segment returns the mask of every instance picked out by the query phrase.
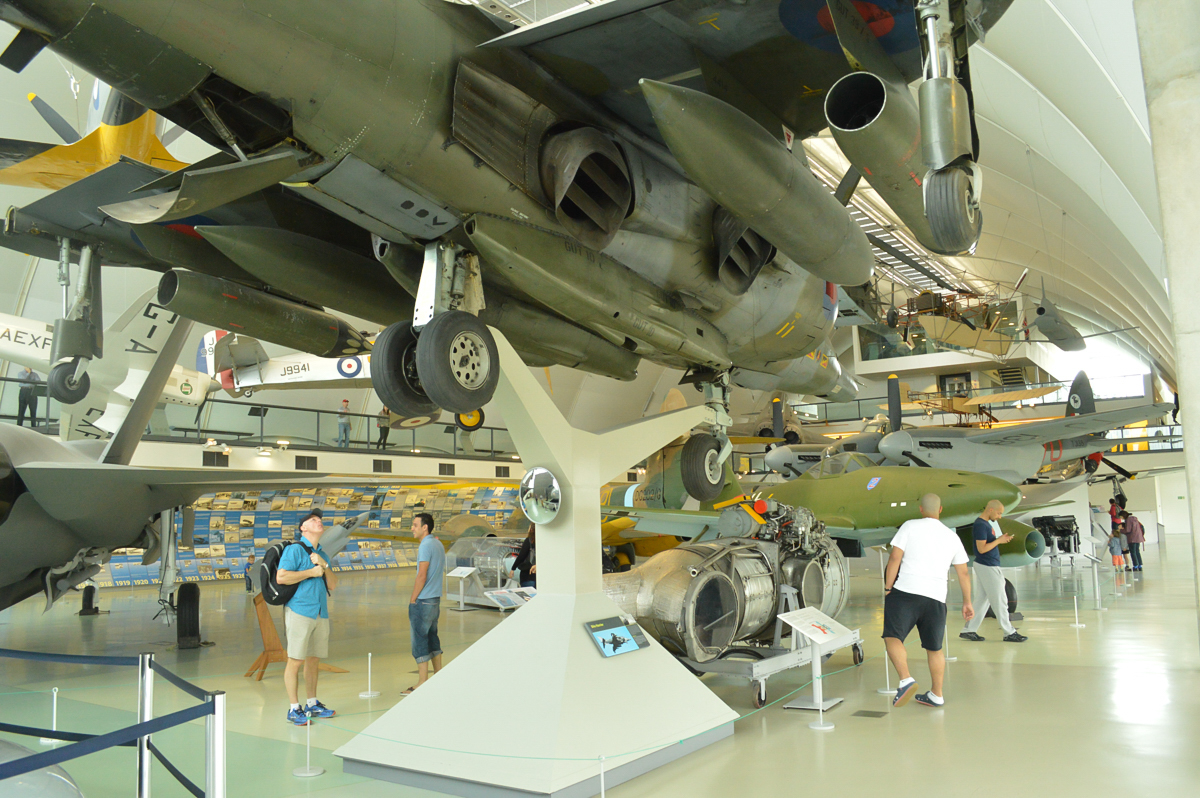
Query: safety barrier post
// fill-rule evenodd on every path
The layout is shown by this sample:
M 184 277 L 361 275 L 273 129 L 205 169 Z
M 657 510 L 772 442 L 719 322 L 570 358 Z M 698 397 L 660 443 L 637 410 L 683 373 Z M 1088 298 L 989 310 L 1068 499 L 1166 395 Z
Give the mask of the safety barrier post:
M 154 675 L 152 667 L 154 655 L 150 653 L 138 654 L 138 696 L 137 719 L 140 724 L 153 719 L 153 691 Z M 151 790 L 151 769 L 152 755 L 150 749 L 150 734 L 137 738 L 137 798 L 150 798 Z
M 208 694 L 208 698 L 213 704 L 213 713 L 206 717 L 206 761 L 205 798 L 226 798 L 226 695 L 223 690 Z

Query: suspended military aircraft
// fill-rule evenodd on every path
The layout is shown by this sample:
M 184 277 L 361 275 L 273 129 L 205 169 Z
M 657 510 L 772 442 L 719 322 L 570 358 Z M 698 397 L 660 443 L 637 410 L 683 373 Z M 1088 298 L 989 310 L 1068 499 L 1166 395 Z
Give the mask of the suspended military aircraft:
M 252 337 L 215 329 L 205 334 L 198 346 L 196 368 L 218 382 L 220 388 L 232 395 L 248 397 L 262 390 L 341 388 L 371 388 L 370 355 L 352 355 L 339 358 L 326 358 L 308 354 L 293 354 L 270 358 L 261 343 Z M 412 429 L 436 422 L 440 413 L 423 416 L 406 417 L 390 412 L 389 427 L 396 429 Z M 481 409 L 473 414 L 456 414 L 456 422 L 460 428 L 469 431 L 481 427 L 486 419 Z
M 483 7 L 436 2 L 364 5 L 349 24 L 317 2 L 216 7 L 194 0 L 163 6 L 141 0 L 117 0 L 100 8 L 82 0 L 3 0 L 3 16 L 21 29 L 0 60 L 18 70 L 45 47 L 99 75 L 119 91 L 223 150 L 221 156 L 170 174 L 120 163 L 74 185 L 72 224 L 46 225 L 27 207 L 13 216 L 10 247 L 68 241 L 63 260 L 100 246 L 107 261 L 165 269 L 159 301 L 195 319 L 277 342 L 286 336 L 314 354 L 355 355 L 370 347 L 360 335 L 320 309 L 326 306 L 388 325 L 375 343 L 372 380 L 383 403 L 406 416 L 479 410 L 494 391 L 498 358 L 487 324 L 500 328 L 532 365 L 560 363 L 630 380 L 641 357 L 686 370 L 716 409 L 725 409 L 729 386 L 853 397 L 854 385 L 808 358 L 829 335 L 835 315 L 823 308 L 832 284 L 862 284 L 872 272 L 871 246 L 839 201 L 814 179 L 795 141 L 831 125 L 859 174 L 865 175 L 921 240 L 939 252 L 962 252 L 973 246 L 981 223 L 967 47 L 1002 15 L 1008 0 L 984 0 L 968 14 L 966 0 L 896 1 L 868 20 L 850 0 L 717 2 L 702 21 L 690 2 L 599 4 L 500 36 Z M 720 462 L 729 456 L 728 416 L 720 412 L 710 438 Z M 922 76 L 919 111 L 905 86 Z M 939 132 L 920 136 L 921 117 Z
M 1128 327 L 1084 336 L 1067 320 L 1047 297 L 1044 279 L 1042 279 L 1042 298 L 1036 309 L 1034 321 L 1026 325 L 1031 329 L 1036 327 L 1049 341 L 1063 351 L 1083 351 L 1086 347 L 1086 339 L 1104 336 L 1136 329 L 1136 327 Z
M 119 428 L 157 358 L 156 342 L 175 325 L 180 317 L 163 309 L 153 301 L 155 290 L 150 290 L 138 299 L 106 332 L 105 357 L 94 362 L 73 396 L 77 401 L 61 406 L 60 436 L 64 441 L 107 437 Z M 43 373 L 50 372 L 53 330 L 50 324 L 0 313 L 0 358 Z M 160 397 L 161 402 L 198 407 L 218 385 L 203 374 L 174 365 Z
M 886 423 L 876 423 L 863 432 L 839 440 L 830 451 L 858 452 L 881 456 L 893 464 L 951 468 L 995 476 L 1016 484 L 1032 477 L 1045 466 L 1083 459 L 1087 471 L 1093 472 L 1103 459 L 1093 455 L 1110 450 L 1117 443 L 1104 435 L 1110 430 L 1162 416 L 1169 412 L 1173 405 L 1161 403 L 1097 412 L 1090 382 L 1084 372 L 1080 372 L 1071 385 L 1064 418 L 988 428 L 920 426 L 902 426 L 899 383 L 895 376 L 889 377 L 889 417 Z M 806 452 L 778 447 L 766 455 L 767 466 L 786 475 L 801 468 Z

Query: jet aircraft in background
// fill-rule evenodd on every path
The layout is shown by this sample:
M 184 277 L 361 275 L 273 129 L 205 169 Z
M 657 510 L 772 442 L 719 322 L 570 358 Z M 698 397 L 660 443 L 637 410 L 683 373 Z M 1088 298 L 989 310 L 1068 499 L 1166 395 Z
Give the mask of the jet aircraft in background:
M 1027 325 L 1031 329 L 1036 328 L 1052 343 L 1062 351 L 1083 351 L 1086 347 L 1086 339 L 1104 336 L 1135 329 L 1137 327 L 1128 327 L 1084 336 L 1065 318 L 1054 304 L 1047 298 L 1044 278 L 1042 284 L 1042 298 L 1035 311 L 1034 320 Z
M 1089 473 L 1094 471 L 1103 458 L 1096 456 L 1117 444 L 1105 436 L 1108 431 L 1165 415 L 1173 406 L 1161 403 L 1101 412 L 1097 412 L 1090 382 L 1082 371 L 1071 385 L 1064 418 L 988 428 L 917 426 L 901 426 L 900 389 L 895 377 L 889 378 L 889 417 L 883 421 L 877 420 L 862 432 L 842 438 L 831 448 L 831 452 L 858 452 L 893 464 L 962 470 L 995 476 L 1017 484 L 1035 476 L 1044 466 L 1065 465 L 1082 458 Z M 796 447 L 780 446 L 767 453 L 765 459 L 767 466 L 784 475 L 795 475 L 809 466 L 810 453 Z
M 119 428 L 157 358 L 157 341 L 177 323 L 179 317 L 155 304 L 153 289 L 139 298 L 106 332 L 105 357 L 93 361 L 78 401 L 61 406 L 60 435 L 63 441 L 106 438 Z M 53 330 L 50 324 L 0 313 L 0 358 L 44 374 L 50 372 Z M 160 402 L 198 407 L 218 386 L 204 374 L 174 364 L 163 390 Z
M 120 162 L 12 215 L 8 245 L 76 258 L 97 247 L 107 262 L 165 270 L 159 299 L 190 318 L 319 355 L 356 356 L 371 346 L 325 307 L 387 325 L 375 343 L 372 380 L 383 403 L 405 416 L 478 411 L 495 390 L 497 356 L 487 324 L 500 328 L 531 365 L 562 364 L 630 380 L 641 358 L 686 370 L 717 410 L 727 406 L 728 385 L 852 399 L 853 382 L 815 354 L 829 337 L 836 311 L 826 306 L 835 285 L 866 283 L 874 263 L 867 239 L 837 198 L 814 178 L 795 142 L 830 126 L 855 168 L 843 182 L 843 198 L 864 175 L 924 244 L 940 252 L 964 252 L 976 243 L 981 222 L 967 48 L 1001 17 L 1008 0 L 981 0 L 968 19 L 959 0 L 892 0 L 875 15 L 846 0 L 719 2 L 705 8 L 720 24 L 698 25 L 692 3 L 676 0 L 616 16 L 607 2 L 497 36 L 496 20 L 480 6 L 439 3 L 367 5 L 351 27 L 317 2 L 213 6 L 199 0 L 160 4 L 115 0 L 101 8 L 83 0 L 3 0 L 4 17 L 21 28 L 0 62 L 18 70 L 45 47 L 83 66 L 139 102 L 222 150 L 222 155 L 172 173 Z M 708 438 L 719 464 L 729 456 L 728 417 L 720 412 Z M 922 84 L 919 109 L 908 90 L 926 62 L 939 65 Z M 920 137 L 922 117 L 953 135 Z

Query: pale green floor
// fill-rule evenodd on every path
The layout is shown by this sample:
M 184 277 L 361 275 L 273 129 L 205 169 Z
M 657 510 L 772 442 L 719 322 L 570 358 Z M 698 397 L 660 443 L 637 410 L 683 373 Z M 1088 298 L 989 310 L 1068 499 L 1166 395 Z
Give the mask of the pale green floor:
M 826 693 L 847 699 L 827 715 L 837 728 L 824 734 L 806 727 L 814 715 L 773 706 L 754 714 L 748 684 L 733 678 L 708 676 L 705 683 L 743 716 L 733 737 L 608 792 L 617 798 L 817 792 L 901 796 L 1006 796 L 1191 795 L 1200 793 L 1200 761 L 1193 752 L 1200 737 L 1200 681 L 1196 602 L 1188 537 L 1172 536 L 1168 548 L 1150 547 L 1146 572 L 1131 580 L 1104 572 L 1104 613 L 1092 611 L 1090 572 L 1028 568 L 1012 573 L 1026 618 L 1016 625 L 1031 639 L 1022 645 L 1002 643 L 994 620 L 984 622 L 985 643 L 964 643 L 951 634 L 945 708 L 936 710 L 914 704 L 892 712 L 889 699 L 874 692 L 884 683 L 878 562 L 873 558 L 853 561 L 852 600 L 840 621 L 861 629 L 870 660 L 826 679 Z M 100 600 L 109 615 L 79 619 L 75 599 L 42 616 L 40 602 L 32 599 L 0 615 L 0 647 L 69 653 L 130 654 L 147 650 L 186 679 L 229 693 L 228 780 L 231 796 L 317 795 L 340 798 L 433 795 L 345 775 L 331 752 L 391 706 L 414 678 L 405 608 L 412 570 L 344 575 L 330 609 L 334 620 L 331 661 L 352 672 L 321 675 L 320 697 L 340 715 L 312 727 L 313 761 L 328 773 L 305 781 L 291 775 L 304 761 L 305 729 L 285 724 L 281 665 L 273 665 L 262 683 L 242 677 L 261 647 L 252 607 L 239 581 L 202 586 L 202 631 L 216 645 L 196 651 L 174 651 L 173 630 L 153 621 L 155 592 L 143 589 L 103 591 Z M 95 733 L 133 724 L 136 687 L 132 670 L 0 660 L 0 721 L 42 726 L 50 720 L 50 687 L 59 687 L 59 727 Z M 133 795 L 133 750 L 111 749 L 65 765 L 89 798 Z M 448 658 L 454 656 L 502 619 L 491 611 L 456 613 L 443 608 L 440 626 Z M 158 746 L 197 781 L 203 776 L 203 727 L 196 723 L 155 735 Z M 188 706 L 193 701 L 160 679 L 154 696 L 157 715 Z M 771 679 L 769 700 L 775 700 L 808 681 L 794 672 Z M 154 796 L 187 795 L 156 763 Z M 374 652 L 374 687 L 383 695 L 372 701 L 363 700 L 367 651 Z M 914 634 L 908 646 L 919 685 L 927 686 L 927 672 Z M 1070 629 L 1074 594 L 1081 595 L 1083 630 Z M 509 699 L 498 684 L 494 703 L 479 712 L 504 712 Z M 849 666 L 849 653 L 841 651 L 826 666 L 826 672 Z M 884 711 L 882 718 L 853 716 L 859 710 Z M 615 710 L 636 696 L 614 697 Z M 36 740 L 4 736 L 37 749 Z

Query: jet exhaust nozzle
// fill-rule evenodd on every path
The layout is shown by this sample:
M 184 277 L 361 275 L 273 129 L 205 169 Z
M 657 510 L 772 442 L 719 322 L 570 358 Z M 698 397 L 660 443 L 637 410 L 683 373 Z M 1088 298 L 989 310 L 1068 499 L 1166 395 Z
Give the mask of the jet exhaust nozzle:
M 922 134 L 920 112 L 907 87 L 893 84 L 870 72 L 852 72 L 837 81 L 826 95 L 825 114 L 834 138 L 845 155 L 927 249 L 945 255 L 958 255 L 961 251 L 946 251 L 936 240 L 926 214 L 923 184 L 927 171 L 922 154 Z
M 158 302 L 166 309 L 206 325 L 245 334 L 286 347 L 323 357 L 352 356 L 370 351 L 370 343 L 343 320 L 326 312 L 227 280 L 176 269 L 165 273 L 158 284 Z

